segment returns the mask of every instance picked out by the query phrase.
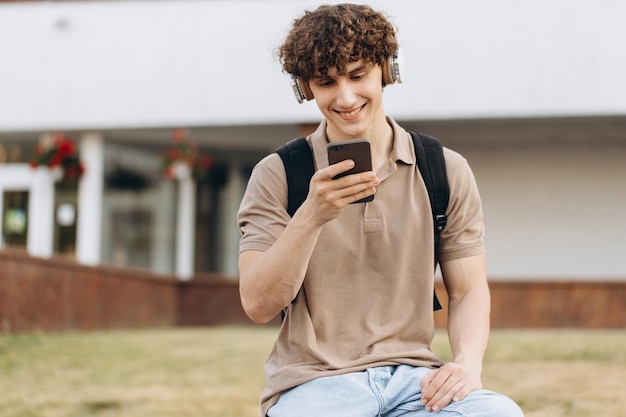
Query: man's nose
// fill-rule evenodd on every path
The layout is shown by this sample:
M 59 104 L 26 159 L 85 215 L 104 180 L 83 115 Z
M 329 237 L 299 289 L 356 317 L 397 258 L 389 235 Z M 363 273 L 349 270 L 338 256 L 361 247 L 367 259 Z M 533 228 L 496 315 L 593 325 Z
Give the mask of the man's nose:
M 349 82 L 343 80 L 337 84 L 337 104 L 342 107 L 350 108 L 355 102 L 356 95 L 353 86 L 351 86 Z

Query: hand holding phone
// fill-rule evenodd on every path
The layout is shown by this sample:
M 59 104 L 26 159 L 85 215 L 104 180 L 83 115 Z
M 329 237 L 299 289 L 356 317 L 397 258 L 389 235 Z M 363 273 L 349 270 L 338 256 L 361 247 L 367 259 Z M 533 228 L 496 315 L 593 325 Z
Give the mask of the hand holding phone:
M 336 175 L 333 179 L 337 179 L 352 174 L 370 171 L 372 170 L 372 162 L 370 144 L 366 139 L 354 139 L 350 140 L 332 142 L 327 145 L 328 157 L 330 165 L 349 159 L 353 160 L 355 165 L 352 169 Z M 371 202 L 374 198 L 374 194 L 363 199 L 353 202 L 356 203 Z

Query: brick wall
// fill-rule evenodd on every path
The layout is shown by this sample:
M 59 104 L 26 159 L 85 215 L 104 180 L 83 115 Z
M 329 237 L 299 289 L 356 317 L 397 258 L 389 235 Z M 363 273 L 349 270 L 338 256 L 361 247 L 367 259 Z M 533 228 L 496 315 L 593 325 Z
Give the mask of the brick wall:
M 626 328 L 626 280 L 619 282 L 582 282 L 578 281 L 556 282 L 517 281 L 513 282 L 490 281 L 491 305 L 491 328 Z M 445 327 L 447 310 L 434 313 L 437 327 Z M 436 285 L 437 294 L 445 307 L 448 301 L 443 284 L 439 282 Z
M 76 329 L 84 330 L 128 327 L 167 326 L 176 325 L 178 300 L 177 285 L 173 279 L 159 278 L 142 271 L 132 271 L 113 268 L 84 266 L 63 258 L 44 260 L 30 257 L 21 251 L 3 249 L 0 253 L 0 323 L 5 331 L 61 330 Z
M 241 308 L 236 280 L 209 274 L 198 275 L 189 281 L 181 282 L 170 276 L 155 275 L 145 271 L 98 266 L 94 267 L 79 265 L 70 259 L 56 258 L 45 260 L 31 257 L 19 250 L 3 249 L 0 254 L 0 331 L 34 331 L 85 330 L 98 329 L 230 324 L 252 324 Z M 626 328 L 626 281 L 618 282 L 503 282 L 497 281 L 490 284 L 492 299 L 492 327 L 497 328 L 507 327 L 528 328 L 576 327 L 581 328 Z M 445 309 L 435 313 L 436 326 L 445 327 L 447 298 L 443 284 L 437 282 L 437 293 Z M 276 319 L 271 323 L 276 324 L 280 321 Z
M 190 281 L 179 283 L 179 304 L 178 325 L 197 325 L 236 324 L 252 324 L 251 320 L 245 314 L 240 303 L 238 281 L 236 280 L 209 275 L 199 275 Z

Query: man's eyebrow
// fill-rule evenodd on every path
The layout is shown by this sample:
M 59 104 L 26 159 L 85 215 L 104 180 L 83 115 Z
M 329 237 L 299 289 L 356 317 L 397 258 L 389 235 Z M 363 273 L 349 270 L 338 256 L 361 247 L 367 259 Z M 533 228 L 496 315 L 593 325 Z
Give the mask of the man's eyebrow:
M 347 72 L 348 75 L 350 75 L 367 70 L 369 66 L 365 65 L 361 65 L 356 68 L 352 70 Z M 323 75 L 319 73 L 316 73 L 311 76 L 311 79 L 331 79 L 334 77 L 327 75 Z
M 348 72 L 348 74 L 352 74 L 364 71 L 365 70 L 367 70 L 367 66 L 365 65 L 360 65 L 360 66 Z

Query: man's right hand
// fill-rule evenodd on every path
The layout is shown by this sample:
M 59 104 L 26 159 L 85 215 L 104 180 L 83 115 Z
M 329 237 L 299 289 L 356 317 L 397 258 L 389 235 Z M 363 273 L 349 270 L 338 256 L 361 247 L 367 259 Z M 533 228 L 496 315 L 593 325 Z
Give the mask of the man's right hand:
M 349 170 L 354 167 L 354 162 L 350 160 L 345 160 L 329 166 L 316 172 L 311 179 L 308 197 L 300 208 L 312 215 L 316 222 L 320 226 L 337 217 L 346 206 L 354 202 L 372 195 L 376 192 L 376 187 L 380 182 L 376 174 L 372 171 L 348 175 L 337 179 L 332 179 L 337 175 Z

